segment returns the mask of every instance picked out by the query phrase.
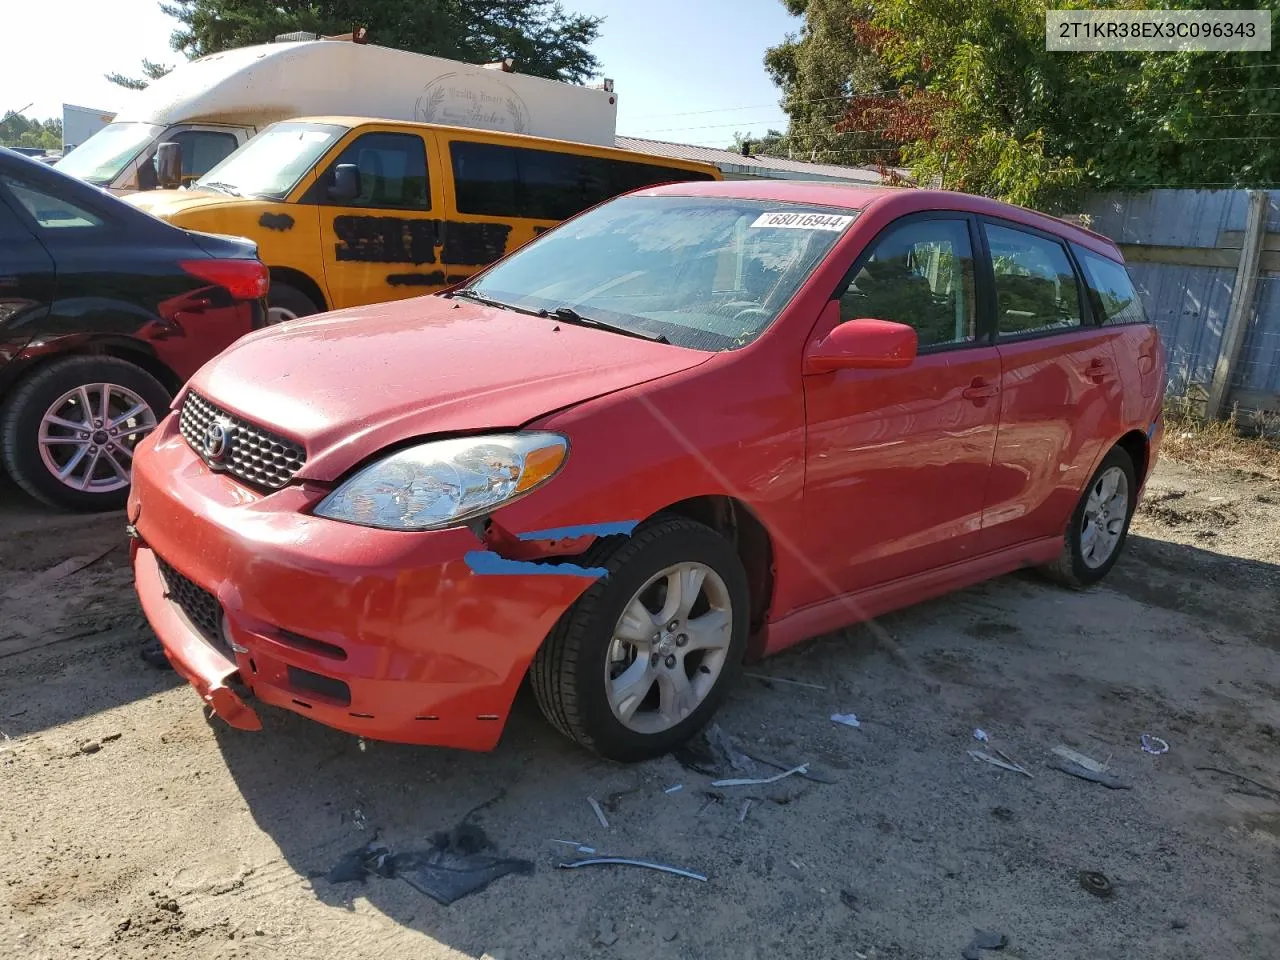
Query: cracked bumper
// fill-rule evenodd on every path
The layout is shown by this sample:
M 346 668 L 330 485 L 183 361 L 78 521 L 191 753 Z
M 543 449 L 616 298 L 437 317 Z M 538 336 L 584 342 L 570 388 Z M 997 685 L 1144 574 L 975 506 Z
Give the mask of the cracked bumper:
M 253 701 L 287 709 L 341 730 L 373 739 L 486 751 L 496 745 L 528 663 L 557 619 L 580 595 L 591 580 L 572 575 L 496 576 L 474 571 L 464 558 L 480 546 L 469 530 L 405 533 L 367 529 L 315 517 L 309 511 L 326 490 L 299 484 L 264 497 L 207 468 L 178 435 L 172 416 L 145 442 L 136 459 L 128 517 L 136 532 L 132 560 L 140 602 L 170 661 L 219 717 L 242 730 L 261 728 Z M 193 590 L 210 615 L 192 617 L 187 609 Z M 181 590 L 169 583 L 161 562 L 189 585 Z M 220 617 L 221 635 L 212 635 L 206 624 Z

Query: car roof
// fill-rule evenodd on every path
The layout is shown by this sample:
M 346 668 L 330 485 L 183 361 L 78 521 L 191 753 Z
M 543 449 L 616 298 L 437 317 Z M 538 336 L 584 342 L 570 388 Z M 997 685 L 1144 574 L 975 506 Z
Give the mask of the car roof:
M 993 199 L 953 191 L 792 180 L 727 180 L 708 182 L 684 182 L 637 190 L 638 195 L 656 196 L 716 197 L 817 205 L 866 213 L 873 210 L 882 211 L 891 218 L 931 210 L 955 211 L 1000 218 L 1048 232 L 1115 260 L 1123 260 L 1114 242 L 1105 236 L 1052 216 Z

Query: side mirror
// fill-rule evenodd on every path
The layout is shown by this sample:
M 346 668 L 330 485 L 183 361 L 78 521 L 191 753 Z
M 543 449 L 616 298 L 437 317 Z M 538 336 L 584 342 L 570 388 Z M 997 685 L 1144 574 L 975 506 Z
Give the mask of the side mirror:
M 361 176 L 358 166 L 354 164 L 340 164 L 335 167 L 333 182 L 328 191 L 330 199 L 342 202 L 349 202 L 359 197 L 361 193 Z
M 910 366 L 917 354 L 918 338 L 915 329 L 901 323 L 867 318 L 837 324 L 825 339 L 810 345 L 804 360 L 804 373 L 810 375 L 827 373 L 845 369 L 901 369 Z
M 179 187 L 182 183 L 183 160 L 181 143 L 175 142 L 163 142 L 157 147 L 156 158 L 156 170 L 158 183 L 161 188 L 170 189 Z

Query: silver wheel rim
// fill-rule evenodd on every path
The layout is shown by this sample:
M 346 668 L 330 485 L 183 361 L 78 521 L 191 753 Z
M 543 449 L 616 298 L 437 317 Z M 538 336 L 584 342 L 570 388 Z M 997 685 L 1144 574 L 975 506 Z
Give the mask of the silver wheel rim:
M 1121 468 L 1112 466 L 1102 472 L 1090 488 L 1083 514 L 1081 533 L 1081 552 L 1085 565 L 1092 569 L 1096 569 L 1106 563 L 1114 554 L 1123 532 L 1129 508 L 1128 483 L 1127 476 Z
M 267 312 L 267 321 L 268 325 L 275 325 L 290 320 L 296 319 L 299 316 L 293 311 L 284 307 L 274 306 L 270 306 Z
M 722 578 L 708 565 L 686 561 L 666 568 L 649 579 L 627 604 L 615 627 L 606 660 L 604 677 L 609 704 L 615 716 L 628 730 L 647 735 L 661 733 L 681 723 L 704 701 L 714 687 L 726 662 L 732 638 L 733 612 L 729 592 Z
M 46 411 L 39 424 L 38 442 L 41 459 L 48 472 L 64 486 L 77 491 L 96 494 L 111 493 L 129 486 L 134 450 L 141 439 L 154 429 L 158 422 L 155 411 L 136 393 L 117 384 L 98 383 L 79 386 L 62 395 Z

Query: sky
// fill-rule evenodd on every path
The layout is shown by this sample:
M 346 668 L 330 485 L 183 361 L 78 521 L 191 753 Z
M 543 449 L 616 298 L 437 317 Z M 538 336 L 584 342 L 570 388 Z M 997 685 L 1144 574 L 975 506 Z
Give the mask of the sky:
M 777 105 L 780 95 L 763 68 L 764 51 L 800 27 L 800 21 L 788 15 L 779 0 L 564 0 L 565 8 L 606 18 L 593 50 L 602 62 L 604 76 L 614 79 L 619 103 L 618 134 L 715 146 L 731 145 L 735 131 L 763 134 L 770 127 L 785 129 L 786 117 Z M 44 0 L 24 5 L 21 43 L 9 43 L 0 62 L 0 114 L 26 107 L 25 116 L 40 119 L 61 115 L 61 103 L 118 111 L 128 93 L 103 79 L 108 71 L 139 75 L 138 65 L 144 57 L 164 63 L 176 62 L 167 42 L 175 22 L 160 12 L 157 0 Z

